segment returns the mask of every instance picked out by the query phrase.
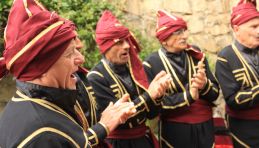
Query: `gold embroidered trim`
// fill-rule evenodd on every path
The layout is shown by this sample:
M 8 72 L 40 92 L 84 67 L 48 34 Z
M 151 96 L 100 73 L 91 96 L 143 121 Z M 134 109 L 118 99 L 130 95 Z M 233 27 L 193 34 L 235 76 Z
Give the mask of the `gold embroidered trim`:
M 230 135 L 241 145 L 247 148 L 250 148 L 250 146 L 249 146 L 242 141 L 236 136 L 231 132 L 230 131 Z
M 94 138 L 96 142 L 96 143 L 93 144 L 91 143 L 92 146 L 98 145 L 99 141 L 96 133 L 95 134 L 95 130 L 94 132 L 90 127 L 88 130 L 89 131 L 94 135 L 92 136 L 90 136 L 89 139 L 93 139 Z
M 30 18 L 32 15 L 31 11 L 28 9 L 28 5 L 27 0 L 23 0 L 23 2 L 26 12 L 27 13 Z
M 183 92 L 187 92 L 186 91 L 183 85 L 179 79 L 172 66 L 167 58 L 164 54 L 161 49 L 158 52 L 161 60 L 162 60 L 164 66 L 166 70 L 166 72 L 172 74 L 173 76 L 176 80 L 181 88 Z M 173 106 L 174 109 L 177 105 L 179 107 L 180 106 L 187 104 L 189 106 L 190 106 L 189 102 L 187 98 L 186 93 L 184 93 L 184 98 L 185 102 L 178 105 L 177 104 L 174 108 Z M 190 60 L 188 56 L 186 56 L 189 64 L 188 68 L 189 68 L 188 72 L 189 70 L 189 73 L 191 69 L 190 68 Z M 175 90 L 177 90 L 174 83 L 172 81 L 171 83 L 175 88 Z M 172 108 L 170 107 L 165 107 L 166 108 Z M 164 109 L 164 105 L 163 107 Z
M 152 67 L 148 62 L 144 61 L 143 64 L 144 65 L 148 67 L 148 68 L 152 68 Z
M 234 44 L 232 44 L 232 47 L 234 51 L 243 65 L 244 69 L 245 67 L 245 73 L 246 71 L 249 81 L 250 79 L 251 86 L 254 86 L 250 77 L 248 70 L 252 73 L 253 76 L 256 81 L 257 84 L 259 84 L 259 81 L 254 72 L 249 65 L 242 55 Z
M 146 102 L 142 96 L 139 96 L 140 99 L 143 103 L 148 113 L 150 110 L 151 109 L 149 109 L 147 104 L 146 103 Z
M 75 142 L 75 140 L 65 133 L 61 131 L 51 127 L 45 127 L 41 128 L 35 131 L 22 141 L 18 146 L 18 148 L 22 148 L 23 147 L 30 141 L 35 137 L 40 134 L 46 132 L 50 132 L 55 133 L 62 136 L 67 139 L 72 143 L 73 143 L 76 148 L 80 148 L 79 144 Z
M 209 91 L 211 88 L 212 84 L 210 80 L 208 79 L 207 83 L 209 83 L 207 88 L 205 92 L 203 93 L 202 94 L 202 95 L 206 95 Z
M 95 74 L 96 74 L 103 78 L 104 77 L 100 72 L 96 71 L 90 71 L 87 75 L 88 78 L 90 76 L 88 75 Z
M 108 128 L 104 123 L 100 122 L 98 123 L 101 124 L 104 128 L 106 130 L 106 134 L 109 135 L 110 132 Z
M 226 62 L 228 62 L 225 58 L 219 57 L 217 57 L 217 60 L 224 62 L 228 63 Z
M 231 72 L 234 73 L 234 74 L 242 71 L 245 71 L 245 68 L 242 68 L 234 70 Z
M 165 143 L 167 147 L 168 146 L 170 148 L 174 148 L 172 145 L 161 136 L 160 137 L 161 141 Z
M 91 86 L 88 87 L 87 88 L 83 82 L 82 83 L 88 95 L 90 103 L 91 109 L 91 117 L 92 121 L 91 122 L 91 126 L 93 126 L 97 121 L 96 110 L 97 104 L 95 100 L 94 93 L 94 92 Z M 90 123 L 87 123 L 89 127 L 90 127 L 89 124 Z

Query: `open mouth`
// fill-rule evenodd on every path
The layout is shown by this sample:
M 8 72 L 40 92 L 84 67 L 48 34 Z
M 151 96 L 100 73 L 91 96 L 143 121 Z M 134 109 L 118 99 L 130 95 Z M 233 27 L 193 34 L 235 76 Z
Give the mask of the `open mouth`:
M 74 72 L 73 75 L 72 73 L 70 77 L 76 82 L 77 82 L 77 78 Z
M 128 52 L 126 52 L 120 55 L 124 56 L 122 57 L 127 57 L 128 56 Z

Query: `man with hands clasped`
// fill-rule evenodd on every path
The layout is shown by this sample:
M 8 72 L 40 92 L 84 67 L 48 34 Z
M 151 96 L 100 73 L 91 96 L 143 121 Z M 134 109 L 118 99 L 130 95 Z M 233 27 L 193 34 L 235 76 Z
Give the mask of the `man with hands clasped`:
M 145 59 L 144 66 L 146 72 L 148 76 L 149 81 L 152 81 L 156 74 L 163 70 L 172 75 L 172 79 L 170 87 L 163 98 L 162 103 L 162 109 L 160 119 L 160 129 L 159 134 L 160 146 L 164 148 L 166 147 L 187 148 L 205 148 L 212 147 L 214 142 L 214 130 L 212 118 L 212 102 L 218 98 L 219 88 L 216 80 L 211 72 L 207 61 L 204 54 L 200 50 L 198 47 L 187 44 L 188 32 L 186 22 L 181 18 L 170 14 L 160 9 L 157 13 L 158 18 L 157 23 L 156 36 L 161 43 L 161 47 L 158 51 L 151 54 Z

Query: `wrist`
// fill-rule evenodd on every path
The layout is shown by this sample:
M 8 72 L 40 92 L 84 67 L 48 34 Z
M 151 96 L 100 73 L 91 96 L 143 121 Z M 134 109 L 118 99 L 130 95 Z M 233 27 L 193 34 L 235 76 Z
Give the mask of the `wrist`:
M 100 121 L 99 120 L 99 124 L 101 124 L 105 129 L 108 136 L 110 132 L 110 130 L 107 125 Z
M 208 81 L 207 77 L 205 80 L 205 82 L 201 90 L 204 90 L 202 89 L 206 88 Z
M 199 96 L 198 94 L 199 94 L 197 89 L 195 88 L 191 88 L 190 90 L 190 94 L 193 99 L 193 100 L 197 100 Z M 195 89 L 197 90 L 194 90 Z

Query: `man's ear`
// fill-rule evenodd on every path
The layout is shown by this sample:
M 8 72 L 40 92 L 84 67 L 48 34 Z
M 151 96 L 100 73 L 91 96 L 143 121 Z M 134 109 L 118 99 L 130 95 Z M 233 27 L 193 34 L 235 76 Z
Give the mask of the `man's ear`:
M 166 46 L 167 44 L 164 40 L 162 43 L 163 46 Z
M 239 26 L 235 25 L 233 25 L 233 30 L 236 34 L 239 30 Z

